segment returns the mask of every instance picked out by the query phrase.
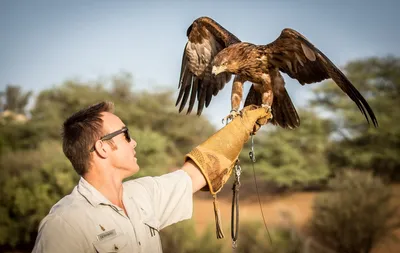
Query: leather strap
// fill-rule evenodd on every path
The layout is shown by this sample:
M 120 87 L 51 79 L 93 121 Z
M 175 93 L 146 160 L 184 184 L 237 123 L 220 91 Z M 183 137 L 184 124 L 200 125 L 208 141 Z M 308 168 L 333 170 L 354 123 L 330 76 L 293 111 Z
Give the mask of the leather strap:
M 240 176 L 241 170 L 238 159 L 236 162 L 235 169 L 235 180 L 232 188 L 233 192 L 231 212 L 231 232 L 232 244 L 233 248 L 236 248 L 236 242 L 238 237 L 239 225 L 239 189 L 241 184 L 240 183 Z

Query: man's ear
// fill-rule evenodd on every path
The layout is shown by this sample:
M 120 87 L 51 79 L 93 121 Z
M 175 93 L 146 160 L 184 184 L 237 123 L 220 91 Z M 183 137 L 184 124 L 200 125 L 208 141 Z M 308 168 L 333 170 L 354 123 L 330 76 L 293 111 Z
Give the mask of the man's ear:
M 99 140 L 95 143 L 95 149 L 98 155 L 103 158 L 107 158 L 108 156 L 108 152 L 107 147 L 103 141 Z

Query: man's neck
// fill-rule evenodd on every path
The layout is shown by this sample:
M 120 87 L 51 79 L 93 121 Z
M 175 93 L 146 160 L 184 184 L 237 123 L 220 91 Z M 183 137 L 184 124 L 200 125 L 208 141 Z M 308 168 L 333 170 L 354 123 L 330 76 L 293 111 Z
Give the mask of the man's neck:
M 103 195 L 113 204 L 125 210 L 122 199 L 123 197 L 123 188 L 122 181 L 116 174 L 106 175 L 98 171 L 94 173 L 89 172 L 84 175 L 84 179 L 100 192 Z

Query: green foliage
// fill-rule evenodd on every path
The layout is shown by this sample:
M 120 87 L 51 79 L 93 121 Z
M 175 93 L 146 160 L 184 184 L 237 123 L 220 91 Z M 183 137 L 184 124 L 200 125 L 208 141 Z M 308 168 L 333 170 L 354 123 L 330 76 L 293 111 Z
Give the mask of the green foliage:
M 22 91 L 20 86 L 11 85 L 7 85 L 6 90 L 5 92 L 0 92 L 0 111 L 4 111 L 7 110 L 12 111 L 16 113 L 20 113 L 24 114 L 25 112 L 25 108 L 27 105 L 32 94 L 32 92 L 31 91 L 25 92 Z
M 400 228 L 399 209 L 391 205 L 392 192 L 390 187 L 385 185 L 379 177 L 375 177 L 369 172 L 354 171 L 348 170 L 340 174 L 329 182 L 330 191 L 322 194 L 316 197 L 313 209 L 314 214 L 309 225 L 309 230 L 313 238 L 318 242 L 336 252 L 358 253 L 367 252 L 371 252 L 372 248 L 380 242 L 390 237 L 394 229 Z
M 284 213 L 282 217 L 283 218 L 281 222 L 273 227 L 269 227 L 269 229 L 271 240 L 270 240 L 264 225 L 258 221 L 241 221 L 240 226 L 236 252 L 247 253 L 257 252 L 272 253 L 303 253 L 304 245 L 304 239 L 302 234 L 298 230 L 294 224 L 291 215 L 288 213 Z
M 133 93 L 132 88 L 133 84 L 130 75 L 122 73 L 111 78 L 110 88 L 106 89 L 106 84 L 98 81 L 92 83 L 73 81 L 68 81 L 57 87 L 42 91 L 38 97 L 32 113 L 32 121 L 30 123 L 47 135 L 42 138 L 50 138 L 59 139 L 61 126 L 65 118 L 82 108 L 104 100 L 109 100 L 115 103 L 115 113 L 128 125 L 139 129 L 157 132 L 167 137 L 169 141 L 175 142 L 177 149 L 182 153 L 189 152 L 192 147 L 200 141 L 203 140 L 215 130 L 208 121 L 202 117 L 191 115 L 178 114 L 173 100 L 172 93 L 168 91 L 152 92 L 140 92 Z
M 138 92 L 135 88 L 130 74 L 121 73 L 107 79 L 85 82 L 77 80 L 70 80 L 41 92 L 35 100 L 29 121 L 18 121 L 0 118 L 0 202 L 0 252 L 4 247 L 22 249 L 21 245 L 33 243 L 39 221 L 47 214 L 51 206 L 71 191 L 78 179 L 68 160 L 64 156 L 61 149 L 60 132 L 62 123 L 69 115 L 86 106 L 105 100 L 113 101 L 116 107 L 115 112 L 129 127 L 133 138 L 138 142 L 137 155 L 141 171 L 133 177 L 149 175 L 159 175 L 183 163 L 183 155 L 209 137 L 215 130 L 205 118 L 194 115 L 179 114 L 174 104 L 175 99 L 171 91 Z M 377 116 L 380 126 L 376 129 L 369 127 L 354 103 L 335 85 L 330 82 L 322 83 L 315 91 L 316 97 L 312 104 L 317 110 L 323 108 L 330 118 L 322 119 L 312 110 L 300 109 L 301 126 L 293 131 L 270 126 L 255 135 L 256 171 L 259 184 L 282 187 L 311 186 L 325 180 L 331 173 L 346 167 L 353 167 L 384 175 L 391 179 L 400 179 L 400 114 L 397 99 L 400 92 L 400 58 L 388 57 L 366 59 L 349 63 L 345 69 L 349 78 L 366 98 Z M 388 207 L 388 194 L 383 185 L 365 176 L 362 183 L 357 177 L 352 180 L 337 179 L 346 190 L 336 190 L 327 198 L 321 198 L 315 208 L 319 213 L 313 221 L 324 221 L 326 231 L 339 234 L 339 225 L 352 225 L 352 243 L 358 243 L 365 231 L 370 231 L 389 221 L 392 209 Z M 300 247 L 305 247 L 302 237 L 291 227 L 276 227 L 271 231 L 274 244 L 270 246 L 262 224 L 241 224 L 237 252 L 299 252 Z M 165 229 L 163 243 L 167 252 L 228 252 L 216 238 L 213 227 L 199 237 L 194 231 L 193 224 L 181 223 Z M 19 87 L 10 86 L 1 93 L 0 105 L 2 111 L 8 109 L 23 114 L 31 93 L 23 93 Z M 252 166 L 248 156 L 251 147 L 248 141 L 240 156 L 243 171 L 242 180 L 252 179 Z M 340 214 L 337 219 L 327 218 L 331 205 L 333 214 Z M 314 252 L 321 252 L 323 243 L 319 240 L 313 244 L 320 248 Z M 343 192 L 354 192 L 354 197 L 349 197 Z M 386 231 L 381 227 L 377 234 L 382 235 Z M 367 219 L 365 215 L 372 213 L 375 217 Z M 348 204 L 348 208 L 341 213 L 341 208 Z M 375 203 L 382 203 L 378 210 Z M 370 189 L 366 186 L 372 180 Z
M 75 112 L 85 107 L 103 100 L 111 100 L 111 96 L 101 84 L 91 84 L 74 81 L 66 81 L 63 85 L 42 91 L 38 96 L 34 107 L 32 111 L 32 119 L 30 123 L 36 126 L 37 129 L 44 134 L 43 138 L 59 139 L 62 124 L 64 120 Z
M 210 227 L 206 230 L 200 236 L 196 233 L 193 220 L 187 220 L 182 222 L 175 224 L 162 230 L 160 234 L 164 253 L 218 253 L 222 252 L 222 241 L 217 241 L 216 237 Z
M 195 116 L 187 117 L 176 113 L 171 92 L 159 92 L 154 94 L 146 92 L 133 93 L 131 76 L 126 74 L 119 74 L 109 79 L 109 84 L 104 80 L 92 82 L 84 82 L 69 80 L 60 85 L 40 92 L 31 111 L 32 116 L 27 122 L 0 121 L 0 165 L 2 176 L 0 180 L 0 199 L 2 204 L 0 208 L 0 251 L 5 248 L 11 248 L 22 249 L 26 244 L 28 249 L 34 241 L 39 222 L 56 202 L 71 191 L 78 181 L 78 177 L 62 151 L 60 132 L 63 121 L 71 114 L 82 108 L 104 100 L 113 101 L 116 107 L 115 112 L 129 126 L 133 138 L 139 143 L 136 150 L 141 171 L 133 177 L 152 175 L 159 175 L 166 172 L 171 168 L 183 164 L 183 152 L 189 152 L 191 147 L 195 146 L 197 141 L 205 139 L 213 130 L 212 126 L 204 118 Z
M 8 124 L 0 124 L 0 154 L 6 153 L 8 151 L 15 151 L 23 149 L 25 150 L 38 148 L 37 147 L 39 143 L 42 138 L 41 137 L 42 133 L 33 125 L 29 124 L 23 124 L 12 122 Z
M 328 110 L 337 118 L 336 123 L 336 131 L 339 135 L 339 140 L 330 148 L 328 158 L 333 170 L 345 167 L 352 167 L 367 170 L 371 170 L 394 180 L 400 180 L 400 128 L 400 109 L 398 99 L 400 92 L 400 58 L 389 57 L 373 58 L 352 62 L 346 65 L 345 70 L 348 77 L 364 96 L 374 111 L 379 123 L 379 128 L 368 127 L 365 119 L 360 112 L 355 104 L 332 82 L 328 82 L 315 90 L 316 94 L 316 98 L 313 102 L 314 105 Z
M 306 241 L 304 236 L 298 229 L 294 223 L 292 215 L 288 212 L 282 212 L 281 214 L 282 220 L 280 224 L 274 227 L 271 231 L 271 240 L 272 242 L 267 249 L 266 253 L 309 253 L 305 249 L 306 245 L 305 243 Z
M 23 150 L 14 152 L 10 152 L 0 157 L 0 166 L 2 169 L 2 176 L 0 180 L 0 202 L 2 203 L 0 221 L 0 247 L 5 245 L 13 247 L 19 244 L 26 244 L 34 241 L 39 222 L 48 212 L 51 206 L 55 204 L 62 196 L 68 193 L 77 182 L 77 178 L 70 165 L 62 152 L 60 143 L 51 141 L 43 141 L 39 146 L 37 150 Z
M 299 110 L 302 120 L 301 125 L 298 129 L 290 130 L 275 127 L 270 131 L 258 132 L 254 139 L 256 158 L 255 168 L 257 176 L 268 182 L 274 183 L 281 187 L 289 187 L 297 185 L 305 186 L 316 183 L 325 178 L 330 174 L 325 156 L 326 150 L 329 144 L 329 137 L 332 128 L 331 121 L 318 118 L 315 114 L 310 111 Z M 248 157 L 248 152 L 242 152 L 240 158 L 244 168 L 248 169 L 243 176 L 247 177 L 252 175 L 251 166 L 252 166 Z M 250 140 L 245 147 L 244 151 L 250 150 Z
M 134 127 L 130 127 L 130 131 L 134 136 L 136 142 L 138 143 L 135 149 L 137 153 L 136 157 L 139 161 L 140 169 L 139 173 L 135 174 L 133 177 L 135 178 L 143 176 L 157 176 L 168 172 L 167 168 L 171 168 L 180 162 L 177 155 L 179 153 L 173 143 L 169 141 L 167 137 L 157 132 L 152 131 L 147 129 L 145 130 L 138 129 Z M 174 155 L 168 155 L 170 154 L 176 154 Z
M 269 239 L 264 227 L 260 222 L 255 222 L 250 221 L 246 222 L 242 222 L 240 223 L 238 239 L 237 244 L 237 252 L 247 253 L 256 252 L 264 252 L 268 247 Z
M 303 240 L 300 234 L 296 229 L 293 224 L 285 224 L 274 227 L 271 231 L 272 244 L 270 244 L 269 239 L 264 227 L 260 222 L 248 221 L 244 221 L 240 223 L 238 239 L 236 246 L 235 252 L 246 253 L 260 252 L 269 253 L 302 253 L 304 245 Z M 200 235 L 195 232 L 193 221 L 189 220 L 171 226 L 162 230 L 160 234 L 163 247 L 163 252 L 168 253 L 225 253 L 232 252 L 231 238 L 227 234 L 225 239 L 216 239 L 215 230 L 215 226 L 210 226 Z
M 175 106 L 172 92 L 165 91 L 167 92 L 155 92 L 151 93 L 145 92 L 141 93 L 131 106 L 135 108 L 129 111 L 133 113 L 129 116 L 123 116 L 127 113 L 117 111 L 119 116 L 121 113 L 123 119 L 130 119 L 134 121 L 130 122 L 143 129 L 147 129 L 161 133 L 173 141 L 178 150 L 183 154 L 187 153 L 196 145 L 205 140 L 215 131 L 214 127 L 202 116 L 179 114 Z M 118 108 L 126 108 L 126 106 L 118 106 Z

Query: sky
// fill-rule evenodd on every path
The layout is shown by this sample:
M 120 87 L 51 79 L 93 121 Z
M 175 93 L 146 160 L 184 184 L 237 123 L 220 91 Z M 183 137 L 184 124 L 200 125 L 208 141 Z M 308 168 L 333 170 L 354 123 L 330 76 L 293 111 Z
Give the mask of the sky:
M 284 28 L 291 27 L 304 35 L 340 68 L 350 61 L 373 56 L 395 55 L 400 56 L 399 1 L 365 1 L 287 0 L 239 1 L 235 0 L 195 1 L 182 0 L 168 1 L 84 0 L 56 1 L 0 0 L 0 92 L 9 84 L 19 84 L 25 91 L 32 90 L 36 96 L 41 90 L 59 85 L 65 80 L 78 78 L 84 82 L 125 72 L 132 73 L 135 89 L 153 90 L 160 87 L 177 91 L 183 50 L 187 40 L 186 31 L 192 21 L 201 16 L 211 17 L 243 41 L 259 44 L 266 44 L 276 39 Z M 221 124 L 221 119 L 230 112 L 230 85 L 227 85 L 202 113 L 215 125 Z M 289 93 L 297 107 L 304 105 L 311 96 L 310 86 L 304 86 L 284 75 Z

